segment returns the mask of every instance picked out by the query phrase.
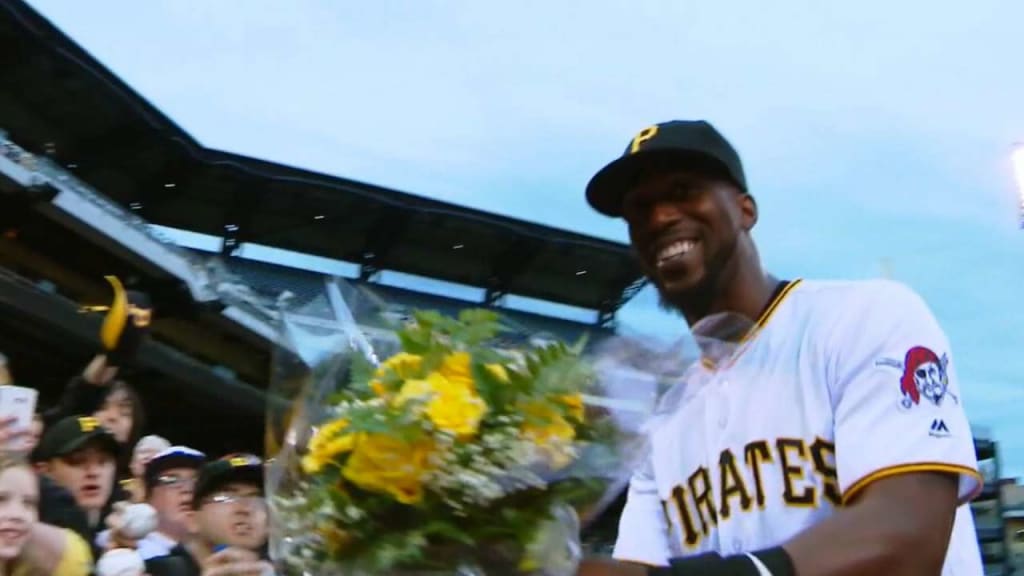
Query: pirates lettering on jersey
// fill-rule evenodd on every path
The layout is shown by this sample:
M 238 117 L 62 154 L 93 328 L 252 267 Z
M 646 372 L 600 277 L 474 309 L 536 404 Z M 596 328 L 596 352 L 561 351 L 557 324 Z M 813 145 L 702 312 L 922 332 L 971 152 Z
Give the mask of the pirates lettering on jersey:
M 686 482 L 673 488 L 669 500 L 663 503 L 663 510 L 668 519 L 675 518 L 680 529 L 684 546 L 688 549 L 695 549 L 719 522 L 724 522 L 739 514 L 764 509 L 769 498 L 777 498 L 789 507 L 812 508 L 819 506 L 823 498 L 835 506 L 839 506 L 842 500 L 836 473 L 834 444 L 818 437 L 811 443 L 795 438 L 779 438 L 774 442 L 759 440 L 748 443 L 742 451 L 743 457 L 738 459 L 731 449 L 722 450 L 718 459 L 717 483 L 713 481 L 709 469 L 701 466 L 686 477 Z M 773 472 L 782 478 L 782 491 L 777 494 L 766 494 L 764 479 Z
M 728 361 L 696 365 L 679 379 L 681 394 L 671 413 L 659 413 L 651 424 L 651 450 L 633 476 L 620 521 L 613 557 L 619 560 L 667 567 L 673 560 L 713 552 L 724 556 L 776 547 L 825 522 L 840 510 L 864 503 L 883 479 L 902 474 L 934 473 L 957 477 L 959 503 L 942 572 L 945 576 L 977 576 L 983 570 L 969 503 L 982 487 L 969 424 L 958 397 L 960 386 L 950 343 L 920 297 L 904 286 L 886 281 L 862 282 L 802 282 L 769 307 L 770 317 L 757 320 L 756 328 Z

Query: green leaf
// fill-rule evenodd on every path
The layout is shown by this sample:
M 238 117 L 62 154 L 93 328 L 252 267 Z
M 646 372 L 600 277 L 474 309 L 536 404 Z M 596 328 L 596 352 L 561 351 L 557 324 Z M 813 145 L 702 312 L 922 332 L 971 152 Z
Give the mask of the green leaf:
M 352 353 L 349 375 L 349 386 L 354 393 L 366 395 L 370 392 L 368 384 L 372 380 L 376 367 L 360 353 Z
M 443 324 L 445 317 L 435 310 L 416 310 L 413 314 L 415 320 L 419 327 L 430 330 L 433 326 Z
M 472 347 L 493 339 L 502 330 L 499 315 L 491 310 L 483 309 L 470 309 L 461 311 L 458 317 L 457 326 L 453 335 L 456 340 L 467 346 Z
M 403 351 L 413 354 L 421 355 L 425 354 L 430 350 L 431 340 L 429 332 L 414 329 L 400 331 L 398 335 Z
M 455 522 L 447 522 L 443 520 L 436 520 L 425 525 L 422 529 L 422 533 L 426 536 L 439 536 L 464 544 L 471 545 L 476 544 L 473 536 L 462 529 Z
M 569 352 L 573 355 L 578 357 L 582 356 L 589 342 L 590 334 L 586 332 L 580 336 L 580 338 L 569 348 Z

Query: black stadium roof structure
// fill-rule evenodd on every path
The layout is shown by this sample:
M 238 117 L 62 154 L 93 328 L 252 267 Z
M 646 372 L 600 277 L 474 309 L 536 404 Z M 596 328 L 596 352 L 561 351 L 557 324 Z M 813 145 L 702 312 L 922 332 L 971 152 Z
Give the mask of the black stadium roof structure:
M 627 245 L 493 214 L 347 179 L 330 176 L 204 147 L 24 2 L 17 0 L 0 4 L 0 61 L 5 72 L 0 89 L 0 127 L 25 147 L 71 169 L 76 176 L 152 223 L 221 237 L 226 255 L 248 242 L 360 264 L 361 279 L 370 279 L 383 269 L 485 288 L 489 304 L 508 293 L 597 311 L 598 322 L 605 322 L 643 286 L 643 276 Z

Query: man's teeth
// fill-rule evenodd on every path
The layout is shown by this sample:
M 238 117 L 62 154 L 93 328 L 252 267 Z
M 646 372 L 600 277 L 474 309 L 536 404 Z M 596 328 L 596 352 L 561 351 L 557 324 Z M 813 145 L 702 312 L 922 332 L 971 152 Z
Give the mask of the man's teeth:
M 696 241 L 692 240 L 685 240 L 683 241 L 674 242 L 659 251 L 658 258 L 659 263 L 675 257 L 681 255 L 688 253 L 696 244 Z

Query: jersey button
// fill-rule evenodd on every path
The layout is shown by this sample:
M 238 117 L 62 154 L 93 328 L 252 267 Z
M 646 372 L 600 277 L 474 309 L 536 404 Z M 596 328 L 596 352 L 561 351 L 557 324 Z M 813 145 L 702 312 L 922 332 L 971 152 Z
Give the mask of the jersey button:
M 728 420 L 727 415 L 723 414 L 719 417 L 718 422 L 718 424 L 719 428 L 723 429 L 727 427 Z
M 733 541 L 732 546 L 734 554 L 735 553 L 740 553 L 742 550 L 742 545 L 741 541 L 737 539 Z

